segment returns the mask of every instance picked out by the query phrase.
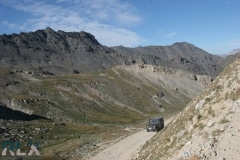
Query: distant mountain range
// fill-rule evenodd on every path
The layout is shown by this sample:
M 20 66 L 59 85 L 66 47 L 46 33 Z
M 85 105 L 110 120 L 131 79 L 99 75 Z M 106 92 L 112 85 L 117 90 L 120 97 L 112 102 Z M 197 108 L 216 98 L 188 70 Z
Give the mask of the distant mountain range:
M 80 73 L 93 72 L 119 65 L 144 64 L 158 65 L 172 68 L 181 69 L 192 73 L 206 75 L 210 75 L 214 77 L 219 74 L 226 64 L 223 58 L 209 53 L 193 45 L 186 42 L 177 43 L 167 46 L 152 46 L 129 48 L 121 46 L 111 47 L 103 46 L 96 40 L 94 36 L 83 31 L 79 32 L 73 32 L 55 31 L 50 28 L 46 28 L 45 30 L 38 30 L 34 32 L 15 34 L 7 35 L 5 34 L 0 36 L 0 46 L 1 66 L 5 66 L 13 68 L 34 69 L 44 73 L 54 74 L 63 73 Z

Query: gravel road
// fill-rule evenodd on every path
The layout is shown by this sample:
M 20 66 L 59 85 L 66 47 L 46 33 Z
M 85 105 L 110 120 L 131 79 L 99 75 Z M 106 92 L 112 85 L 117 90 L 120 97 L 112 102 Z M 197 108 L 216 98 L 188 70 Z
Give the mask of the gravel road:
M 133 134 L 129 136 L 110 146 L 99 153 L 94 157 L 93 157 L 89 160 L 126 160 L 130 159 L 133 154 L 137 151 L 137 149 L 143 145 L 157 133 L 155 132 L 148 132 L 144 129 L 141 129 L 140 131 Z M 172 118 L 165 121 L 165 127 L 170 121 L 174 118 Z

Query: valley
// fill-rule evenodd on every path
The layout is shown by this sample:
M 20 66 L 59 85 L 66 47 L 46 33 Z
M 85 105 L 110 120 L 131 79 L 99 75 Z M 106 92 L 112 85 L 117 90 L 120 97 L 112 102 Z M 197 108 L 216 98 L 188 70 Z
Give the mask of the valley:
M 141 133 L 149 118 L 157 116 L 167 118 L 177 116 L 175 120 L 167 127 L 158 133 L 144 145 L 148 139 L 142 141 L 143 148 L 138 148 L 142 153 L 132 159 L 158 158 L 163 154 L 157 152 L 163 148 L 155 150 L 151 147 L 164 147 L 152 141 L 162 135 L 166 138 L 162 140 L 170 146 L 178 146 L 177 150 L 183 147 L 183 142 L 176 144 L 176 132 L 172 133 L 169 128 L 179 131 L 180 137 L 186 133 L 172 126 L 188 124 L 193 120 L 195 126 L 204 126 L 201 117 L 208 111 L 195 111 L 191 104 L 202 106 L 215 99 L 214 104 L 223 100 L 215 98 L 210 94 L 205 95 L 204 93 L 210 93 L 210 89 L 222 88 L 224 82 L 217 84 L 220 79 L 218 75 L 226 74 L 231 80 L 235 79 L 226 73 L 227 66 L 235 60 L 237 55 L 224 58 L 210 54 L 195 46 L 186 42 L 178 42 L 168 46 L 152 46 L 129 48 L 121 46 L 107 47 L 100 44 L 93 35 L 85 32 L 73 32 L 55 31 L 50 28 L 33 32 L 0 36 L 0 119 L 0 142 L 9 141 L 23 144 L 21 150 L 22 152 L 29 150 L 28 141 L 40 143 L 38 147 L 41 154 L 41 159 L 86 159 L 95 155 L 103 149 L 136 134 Z M 223 99 L 236 101 L 239 99 L 238 90 L 228 93 Z M 190 111 L 195 115 L 187 116 L 186 110 Z M 172 150 L 166 148 L 166 156 L 170 154 Z M 208 96 L 202 103 L 199 97 Z M 187 129 L 190 126 L 183 126 Z M 239 63 L 234 63 L 236 67 Z M 225 77 L 224 81 L 229 80 Z M 224 68 L 225 72 L 221 73 Z
M 120 66 L 97 73 L 61 75 L 57 76 L 53 75 L 35 75 L 34 71 L 27 71 L 12 71 L 6 68 L 1 68 L 1 97 L 2 109 L 8 109 L 5 113 L 1 112 L 1 117 L 6 116 L 7 120 L 2 121 L 2 125 L 7 127 L 3 128 L 2 137 L 2 141 L 10 139 L 17 141 L 27 141 L 30 136 L 33 141 L 39 141 L 41 145 L 41 152 L 47 155 L 51 155 L 55 157 L 61 157 L 65 156 L 69 157 L 74 156 L 84 157 L 89 152 L 96 150 L 99 143 L 112 143 L 117 139 L 127 136 L 135 132 L 137 130 L 124 130 L 129 127 L 143 128 L 148 118 L 155 115 L 167 117 L 177 113 L 183 109 L 193 96 L 198 94 L 205 86 L 203 81 L 196 81 L 192 75 L 181 71 L 175 71 L 172 69 L 171 73 L 161 70 L 161 67 L 157 68 L 149 65 L 136 65 L 132 66 Z M 186 84 L 191 82 L 192 86 Z M 18 117 L 21 112 L 22 115 Z

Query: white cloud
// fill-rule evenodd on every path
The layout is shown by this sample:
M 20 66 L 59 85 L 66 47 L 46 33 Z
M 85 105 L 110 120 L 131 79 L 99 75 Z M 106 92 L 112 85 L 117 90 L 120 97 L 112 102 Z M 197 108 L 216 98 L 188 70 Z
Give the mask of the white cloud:
M 93 0 L 89 1 L 85 1 L 82 3 L 80 4 L 87 8 L 89 8 L 87 14 L 93 18 L 93 19 L 98 20 L 114 21 L 116 23 L 123 25 L 132 26 L 140 23 L 142 19 L 136 13 L 136 8 L 126 3 L 123 3 L 118 0 Z
M 8 27 L 12 29 L 16 28 L 18 26 L 14 23 L 11 23 L 7 21 L 2 21 L 2 24 L 7 26 Z
M 122 45 L 131 47 L 139 45 L 144 42 L 144 39 L 139 36 L 135 33 L 122 26 L 128 26 L 128 27 L 136 25 L 140 23 L 141 19 L 136 13 L 136 9 L 132 6 L 126 3 L 121 2 L 118 0 L 93 0 L 89 1 L 75 0 L 55 0 L 56 3 L 50 3 L 51 1 L 47 1 L 23 0 L 25 1 L 11 0 L 7 1 L 3 0 L 5 4 L 13 7 L 19 11 L 22 11 L 31 15 L 30 18 L 25 21 L 21 24 L 19 26 L 26 31 L 33 31 L 39 29 L 43 29 L 47 27 L 51 27 L 55 30 L 72 31 L 79 31 L 83 30 L 91 33 L 97 38 L 99 42 L 107 46 Z M 12 22 L 5 22 L 5 25 L 10 25 Z
M 140 37 L 135 33 L 122 28 L 114 28 L 110 26 L 99 24 L 92 24 L 92 27 L 89 27 L 89 32 L 94 34 L 97 38 L 100 37 L 100 43 L 106 44 L 110 44 L 108 45 L 111 46 L 121 45 L 130 47 L 137 46 L 145 41 L 145 40 Z M 96 28 L 99 28 L 99 30 L 96 30 Z M 95 27 L 98 26 L 100 27 Z
M 168 33 L 165 37 L 167 38 L 174 37 L 176 34 L 176 32 L 170 32 L 172 33 Z

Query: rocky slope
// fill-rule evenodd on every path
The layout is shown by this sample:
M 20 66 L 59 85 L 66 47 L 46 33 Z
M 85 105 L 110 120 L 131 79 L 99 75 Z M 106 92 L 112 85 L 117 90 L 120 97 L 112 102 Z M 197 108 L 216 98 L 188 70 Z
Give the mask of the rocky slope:
M 240 127 L 239 129 L 240 111 L 240 58 L 237 58 L 234 63 L 225 68 L 223 72 L 216 78 L 212 84 L 201 93 L 198 97 L 194 98 L 169 126 L 161 131 L 140 150 L 133 159 L 168 159 L 181 160 L 185 159 L 194 160 L 203 159 L 218 160 L 239 159 L 240 155 L 239 145 Z

